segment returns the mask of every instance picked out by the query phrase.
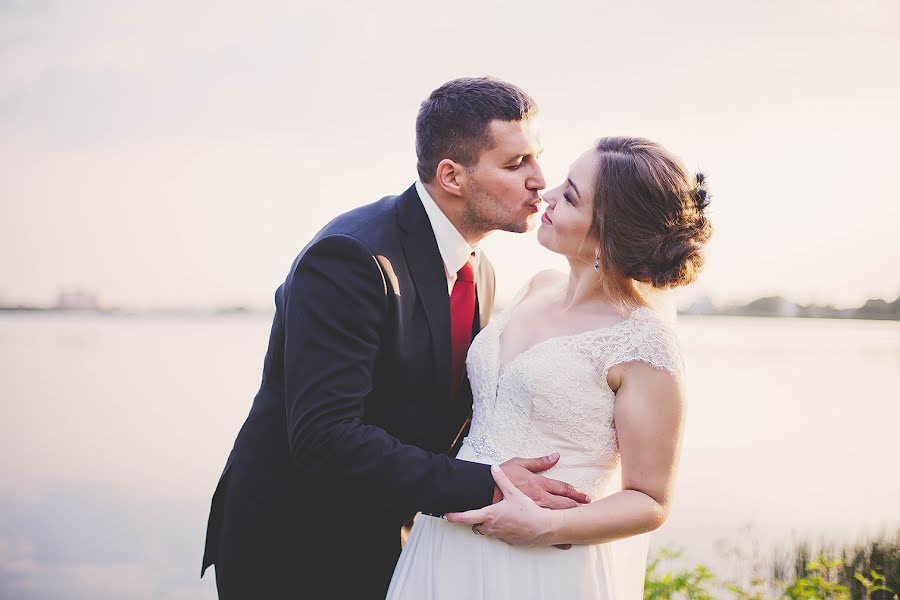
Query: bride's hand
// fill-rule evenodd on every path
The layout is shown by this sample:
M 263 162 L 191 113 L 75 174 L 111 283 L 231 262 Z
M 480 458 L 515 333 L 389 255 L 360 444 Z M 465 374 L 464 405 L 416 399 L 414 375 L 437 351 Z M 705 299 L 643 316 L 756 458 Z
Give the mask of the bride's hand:
M 485 535 L 490 535 L 511 545 L 540 545 L 552 530 L 553 522 L 552 510 L 540 507 L 513 484 L 499 466 L 495 465 L 491 468 L 493 478 L 503 494 L 504 500 L 480 509 L 457 513 L 449 513 L 445 515 L 446 519 L 453 523 L 469 525 L 478 525 L 478 530 Z M 559 545 L 565 550 L 572 545 Z

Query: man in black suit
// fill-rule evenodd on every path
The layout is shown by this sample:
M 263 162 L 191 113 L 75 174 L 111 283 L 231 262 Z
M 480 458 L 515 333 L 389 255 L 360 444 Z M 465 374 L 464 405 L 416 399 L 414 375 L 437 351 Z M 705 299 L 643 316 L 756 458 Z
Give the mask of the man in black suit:
M 502 499 L 487 466 L 455 459 L 448 454 L 471 414 L 472 395 L 460 361 L 472 337 L 487 323 L 493 303 L 494 273 L 489 261 L 477 250 L 477 243 L 493 230 L 525 232 L 536 214 L 545 183 L 537 158 L 541 150 L 534 123 L 535 103 L 519 88 L 493 78 L 456 79 L 435 90 L 422 105 L 415 125 L 419 180 L 404 192 L 348 212 L 332 221 L 301 251 L 275 296 L 276 309 L 260 389 L 227 461 L 212 500 L 202 570 L 215 563 L 218 592 L 221 599 L 332 597 L 337 598 L 383 598 L 400 550 L 400 525 L 418 511 L 435 514 L 479 508 Z M 529 459 L 515 458 L 501 465 L 516 485 L 543 506 L 566 509 L 588 499 L 564 483 L 538 476 L 559 458 L 555 456 Z

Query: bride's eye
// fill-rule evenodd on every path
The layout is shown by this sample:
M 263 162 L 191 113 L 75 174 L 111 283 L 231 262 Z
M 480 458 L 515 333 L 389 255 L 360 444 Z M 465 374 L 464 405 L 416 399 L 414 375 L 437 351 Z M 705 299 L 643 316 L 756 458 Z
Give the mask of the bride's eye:
M 574 204 L 574 202 L 567 192 L 563 194 L 564 199 L 570 204 Z

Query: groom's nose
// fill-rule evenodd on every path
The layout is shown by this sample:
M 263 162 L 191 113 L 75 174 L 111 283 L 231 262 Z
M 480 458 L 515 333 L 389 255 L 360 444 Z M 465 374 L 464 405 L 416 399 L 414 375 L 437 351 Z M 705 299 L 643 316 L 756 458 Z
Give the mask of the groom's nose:
M 535 162 L 534 170 L 530 177 L 526 181 L 526 187 L 530 190 L 542 190 L 546 187 L 546 183 L 543 172 L 539 163 Z

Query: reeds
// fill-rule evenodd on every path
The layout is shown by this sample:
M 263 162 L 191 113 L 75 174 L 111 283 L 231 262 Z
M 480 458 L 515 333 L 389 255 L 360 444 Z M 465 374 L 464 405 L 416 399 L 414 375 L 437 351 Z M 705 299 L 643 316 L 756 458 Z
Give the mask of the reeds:
M 900 590 L 900 530 L 892 536 L 882 536 L 864 543 L 812 546 L 806 543 L 799 543 L 789 550 L 776 553 L 767 573 L 762 573 L 754 566 L 754 575 L 741 582 L 723 580 L 703 565 L 678 570 L 664 569 L 662 565 L 680 557 L 681 552 L 668 548 L 662 549 L 649 560 L 645 578 L 644 600 L 709 600 L 716 599 L 761 600 L 898 600 L 897 590 Z

